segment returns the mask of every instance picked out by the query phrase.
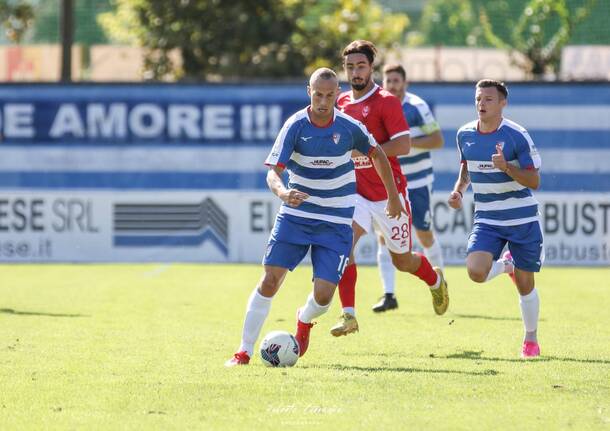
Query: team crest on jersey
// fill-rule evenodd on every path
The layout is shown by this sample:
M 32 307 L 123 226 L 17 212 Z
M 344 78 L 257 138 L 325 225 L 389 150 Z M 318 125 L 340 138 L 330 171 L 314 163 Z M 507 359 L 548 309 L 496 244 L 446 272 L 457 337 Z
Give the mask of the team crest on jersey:
M 496 145 L 499 145 L 502 151 L 504 148 L 505 143 L 504 141 L 500 141 L 496 143 L 498 144 Z
M 367 105 L 365 105 L 362 110 L 362 116 L 366 118 L 370 112 L 370 107 Z
M 333 133 L 332 138 L 334 143 L 337 144 L 339 143 L 341 135 L 339 134 L 341 133 Z

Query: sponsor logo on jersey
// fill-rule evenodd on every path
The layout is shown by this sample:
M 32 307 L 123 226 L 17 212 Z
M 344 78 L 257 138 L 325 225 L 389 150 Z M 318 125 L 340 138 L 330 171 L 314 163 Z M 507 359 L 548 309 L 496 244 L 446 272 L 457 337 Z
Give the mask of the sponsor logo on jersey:
M 333 166 L 333 162 L 329 160 L 325 159 L 316 159 L 309 163 L 313 166 L 320 166 L 329 167 Z
M 482 162 L 478 164 L 478 168 L 481 170 L 490 170 L 495 169 L 495 168 L 492 162 Z
M 357 156 L 352 159 L 354 163 L 355 169 L 360 169 L 372 167 L 372 164 L 370 158 L 366 156 Z

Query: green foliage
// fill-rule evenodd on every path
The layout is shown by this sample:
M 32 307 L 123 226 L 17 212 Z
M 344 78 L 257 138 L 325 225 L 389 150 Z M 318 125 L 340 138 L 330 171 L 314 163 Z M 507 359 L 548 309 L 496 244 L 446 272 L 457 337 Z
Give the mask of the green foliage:
M 518 357 L 523 329 L 516 290 L 506 275 L 479 286 L 468 279 L 465 267 L 447 267 L 451 304 L 446 316 L 434 315 L 426 287 L 415 276 L 397 274 L 399 309 L 378 316 L 368 309 L 381 292 L 377 268 L 364 266 L 358 267 L 358 314 L 360 333 L 334 339 L 328 332 L 340 312 L 338 297 L 312 330 L 309 350 L 292 369 L 265 368 L 256 354 L 249 366 L 227 369 L 222 365 L 238 347 L 247 299 L 261 274 L 261 265 L 212 265 L 200 264 L 142 265 L 122 264 L 0 264 L 0 383 L 0 417 L 3 430 L 234 430 L 284 429 L 292 431 L 335 430 L 606 430 L 610 422 L 610 321 L 609 268 L 545 268 L 535 277 L 541 300 L 539 336 L 543 356 L 527 362 Z M 275 298 L 261 334 L 274 330 L 295 331 L 295 309 L 303 304 L 311 290 L 311 266 L 302 265 L 289 275 Z
M 501 38 L 496 35 L 485 8 L 480 8 L 480 15 L 481 21 L 487 41 L 497 47 L 508 48 L 525 56 L 526 61 L 522 62 L 513 57 L 516 64 L 537 78 L 549 73 L 553 74 L 558 71 L 561 58 L 561 50 L 570 40 L 576 25 L 585 19 L 596 4 L 597 0 L 587 0 L 579 7 L 574 9 L 569 7 L 567 0 L 530 0 L 516 22 L 511 24 L 513 31 L 509 38 Z
M 305 59 L 306 66 L 306 73 L 310 73 L 317 67 L 323 66 L 336 68 L 341 65 L 341 51 L 350 42 L 357 39 L 364 39 L 373 41 L 377 47 L 385 47 L 398 46 L 409 23 L 407 15 L 386 13 L 375 1 L 367 0 L 344 0 L 338 1 L 325 0 L 321 1 L 311 1 L 303 9 L 301 17 L 296 20 L 296 29 L 291 38 L 292 44 L 300 55 Z
M 110 0 L 78 0 L 74 2 L 74 43 L 88 45 L 107 42 L 107 39 L 103 31 L 97 22 L 97 15 L 111 10 Z M 39 2 L 34 11 L 35 17 L 35 22 L 34 31 L 30 41 L 37 43 L 56 43 L 60 42 L 60 18 L 61 0 L 47 0 Z
M 473 45 L 471 37 L 471 33 L 477 22 L 476 17 L 470 2 L 462 0 L 433 0 L 426 4 L 422 17 L 421 26 L 421 30 L 423 34 L 423 42 L 427 45 L 464 46 L 469 42 Z
M 24 1 L 0 0 L 0 24 L 4 30 L 7 38 L 13 42 L 20 42 L 27 29 L 31 26 L 33 19 L 33 10 L 30 4 Z
M 426 5 L 422 18 L 421 27 L 424 44 L 432 45 L 494 47 L 507 49 L 522 56 L 513 55 L 513 62 L 537 78 L 548 73 L 552 74 L 558 71 L 562 47 L 571 41 L 577 26 L 585 20 L 597 4 L 597 0 L 472 0 L 468 1 L 456 0 L 433 0 Z
M 126 43 L 136 43 L 148 50 L 145 67 L 154 78 L 217 79 L 224 77 L 271 77 L 300 76 L 321 65 L 333 66 L 339 64 L 341 48 L 354 38 L 369 38 L 382 47 L 399 41 L 408 23 L 406 15 L 386 13 L 374 0 L 304 0 L 263 0 L 255 2 L 244 0 L 225 2 L 217 0 L 203 2 L 188 0 L 170 3 L 160 0 L 116 0 L 116 12 L 101 15 L 99 19 L 109 38 Z M 181 54 L 182 64 L 174 61 L 171 53 L 175 50 Z

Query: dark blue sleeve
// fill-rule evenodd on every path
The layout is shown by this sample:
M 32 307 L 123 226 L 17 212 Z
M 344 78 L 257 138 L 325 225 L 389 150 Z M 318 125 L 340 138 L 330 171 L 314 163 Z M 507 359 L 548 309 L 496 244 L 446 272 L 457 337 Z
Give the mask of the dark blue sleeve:
M 353 127 L 352 135 L 354 142 L 354 148 L 363 154 L 367 155 L 378 145 L 373 136 L 367 131 L 365 127 L 362 123 L 359 123 Z
M 294 122 L 289 122 L 287 121 L 280 131 L 270 152 L 265 161 L 265 164 L 271 166 L 276 166 L 285 167 L 294 151 L 296 139 L 296 132 L 298 128 Z

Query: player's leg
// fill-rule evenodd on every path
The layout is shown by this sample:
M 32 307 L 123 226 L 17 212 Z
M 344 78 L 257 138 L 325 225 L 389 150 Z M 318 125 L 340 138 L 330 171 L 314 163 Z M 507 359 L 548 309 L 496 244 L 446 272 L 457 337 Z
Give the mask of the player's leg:
M 347 335 L 347 334 L 358 330 L 358 325 L 355 316 L 355 290 L 357 279 L 357 267 L 354 256 L 354 250 L 361 236 L 372 231 L 372 217 L 370 211 L 371 202 L 357 194 L 356 199 L 352 228 L 353 228 L 353 243 L 348 262 L 338 286 L 340 300 L 342 308 L 342 314 L 338 323 L 331 328 L 331 334 L 335 336 Z
M 521 354 L 524 358 L 540 356 L 540 351 L 537 335 L 540 303 L 538 292 L 535 286 L 535 273 L 539 272 L 544 261 L 544 251 L 542 233 L 538 221 L 515 227 L 510 231 L 509 248 L 515 266 L 514 279 L 519 295 L 519 300 L 524 327 L 524 337 Z
M 247 303 L 240 346 L 234 357 L 227 361 L 226 366 L 241 365 L 247 364 L 252 356 L 254 351 L 254 346 L 260 334 L 262 327 L 271 307 L 271 302 L 273 297 L 281 285 L 288 270 L 287 268 L 265 265 L 263 274 L 256 287 L 252 292 Z
M 395 267 L 394 267 L 390 253 L 385 244 L 384 238 L 382 234 L 377 234 L 378 240 L 377 261 L 381 279 L 382 282 L 383 294 L 378 303 L 373 305 L 372 310 L 377 313 L 398 308 L 398 304 L 395 295 Z
M 449 305 L 448 286 L 441 269 L 437 267 L 432 267 L 425 255 L 416 252 L 398 253 L 391 251 L 393 262 L 395 266 L 399 271 L 411 273 L 419 278 L 428 285 L 432 298 L 433 309 L 437 315 L 441 315 L 445 313 Z
M 500 255 L 506 243 L 506 239 L 501 231 L 503 228 L 478 223 L 473 226 L 473 230 L 469 236 L 468 242 L 466 263 L 468 274 L 471 280 L 480 283 L 487 282 L 502 273 L 512 272 L 513 268 L 512 263 L 505 259 L 500 259 Z
M 314 324 L 312 320 L 322 315 L 327 312 L 330 306 L 337 284 L 342 276 L 346 266 L 351 248 L 351 238 L 346 237 L 344 241 L 338 240 L 331 246 L 334 248 L 318 245 L 313 245 L 311 251 L 311 255 L 313 270 L 313 280 L 314 282 L 313 291 L 309 296 L 304 306 L 297 311 L 297 331 L 295 336 L 300 348 L 300 357 L 306 352 L 309 344 L 310 331 Z
M 350 256 L 344 270 L 341 278 L 338 283 L 338 289 L 342 309 L 342 313 L 339 320 L 330 330 L 331 335 L 336 336 L 341 336 L 358 331 L 358 325 L 355 314 L 355 291 L 357 279 L 357 267 L 354 255 L 354 251 L 359 239 L 368 232 L 364 229 L 355 220 L 352 226 L 353 230 L 353 244 L 350 252 Z
M 422 247 L 425 255 L 433 267 L 439 267 L 442 271 L 444 264 L 442 250 L 440 243 L 434 234 L 432 223 L 431 194 L 431 188 L 427 186 L 409 189 L 409 200 L 411 204 L 412 216 L 412 224 L 415 229 L 418 240 Z
M 263 260 L 264 271 L 256 287 L 252 292 L 247 303 L 240 346 L 232 358 L 225 363 L 226 366 L 243 365 L 248 363 L 254 352 L 254 347 L 266 318 L 270 310 L 272 298 L 279 289 L 288 271 L 294 269 L 306 254 L 309 246 L 278 242 L 271 238 L 267 247 L 267 251 Z
M 357 278 L 357 266 L 355 261 L 354 250 L 360 238 L 368 232 L 355 221 L 352 226 L 353 230 L 353 243 L 351 251 L 350 249 L 349 259 L 341 280 L 339 282 L 339 294 L 343 312 L 355 316 L 355 289 Z
M 299 345 L 300 350 L 299 355 L 303 356 L 308 349 L 310 333 L 311 328 L 315 325 L 314 319 L 326 313 L 330 307 L 336 284 L 326 280 L 315 277 L 313 290 L 308 297 L 306 303 L 297 312 L 297 329 L 295 337 Z
M 534 273 L 515 268 L 515 281 L 520 296 L 519 301 L 524 327 L 524 337 L 521 354 L 525 358 L 539 356 L 540 352 L 537 335 L 540 302 L 537 290 L 535 288 L 534 277 Z
M 433 268 L 427 258 L 422 253 L 411 253 L 412 240 L 411 235 L 411 216 L 409 202 L 404 202 L 408 214 L 402 214 L 399 219 L 391 219 L 385 216 L 383 203 L 377 208 L 373 214 L 375 221 L 384 237 L 387 246 L 390 252 L 395 268 L 403 272 L 408 272 L 416 276 L 425 282 L 429 287 L 432 295 L 434 311 L 438 314 L 442 314 L 447 310 L 449 298 L 448 300 L 447 284 L 442 274 L 441 268 Z

